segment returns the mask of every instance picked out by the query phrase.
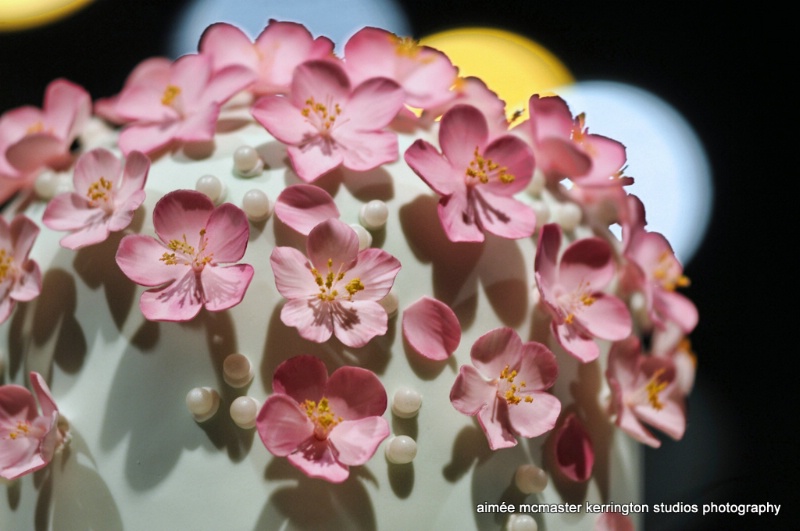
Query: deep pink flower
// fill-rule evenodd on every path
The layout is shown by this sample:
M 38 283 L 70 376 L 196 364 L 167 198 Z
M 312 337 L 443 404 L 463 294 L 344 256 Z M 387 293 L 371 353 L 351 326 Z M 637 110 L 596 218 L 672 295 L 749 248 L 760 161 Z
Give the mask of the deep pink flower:
M 534 342 L 523 343 L 515 331 L 509 328 L 499 328 L 482 335 L 474 344 L 471 351 L 472 366 L 466 365 L 462 366 L 450 393 L 450 399 L 455 409 L 467 415 L 476 416 L 492 450 L 515 446 L 517 442 L 516 436 L 535 437 L 553 429 L 562 407 L 557 398 L 546 392 L 556 381 L 558 366 L 554 354 L 542 344 Z
M 144 72 L 133 84 L 127 85 L 118 97 L 113 109 L 119 118 L 129 124 L 121 133 L 119 139 L 120 148 L 126 155 L 135 149 L 149 154 L 174 142 L 180 143 L 209 141 L 213 139 L 221 105 L 254 80 L 254 73 L 243 67 L 233 65 L 212 73 L 210 58 L 200 55 L 188 55 L 180 58 L 170 65 L 168 73 L 164 73 L 163 66 L 157 66 Z
M 3 183 L 0 201 L 4 200 L 16 191 L 32 185 L 33 179 L 38 171 L 46 167 L 59 170 L 67 169 L 72 162 L 71 145 L 82 131 L 91 116 L 91 98 L 84 89 L 64 79 L 57 79 L 49 84 L 45 92 L 43 109 L 39 109 L 31 106 L 25 106 L 5 112 L 0 118 L 0 179 Z
M 556 224 L 547 224 L 541 229 L 535 261 L 535 277 L 542 301 L 552 317 L 551 329 L 559 344 L 569 353 L 583 362 L 590 362 L 599 356 L 599 348 L 593 338 L 616 341 L 628 337 L 632 330 L 632 321 L 627 306 L 619 299 L 602 291 L 616 275 L 616 269 L 610 246 L 606 241 L 595 237 L 576 240 L 567 247 L 563 254 L 559 257 L 562 239 L 561 227 Z
M 77 249 L 104 241 L 110 233 L 125 229 L 130 223 L 136 210 L 145 199 L 144 187 L 151 161 L 140 152 L 134 151 L 129 154 L 123 168 L 122 162 L 106 149 L 98 148 L 81 156 L 76 163 L 73 180 L 76 192 L 61 194 L 50 201 L 43 215 L 43 223 L 50 229 L 72 231 L 60 241 L 62 246 L 69 249 Z
M 385 30 L 371 27 L 360 29 L 345 45 L 345 65 L 347 72 L 354 84 L 359 84 L 371 78 L 380 77 L 391 79 L 401 86 L 406 94 L 404 102 L 413 107 L 428 109 L 439 105 L 455 97 L 450 89 L 457 80 L 457 70 L 445 54 L 432 48 L 420 45 L 411 38 L 398 36 Z
M 531 208 L 515 199 L 513 195 L 528 186 L 534 167 L 534 159 L 530 150 L 520 139 L 509 135 L 491 138 L 486 119 L 479 110 L 471 106 L 459 105 L 447 112 L 442 118 L 439 133 L 440 153 L 430 144 L 420 138 L 405 152 L 405 161 L 441 197 L 439 203 L 439 216 L 448 238 L 453 241 L 484 241 L 484 231 L 509 239 L 528 237 L 534 232 L 536 225 L 535 214 Z
M 0 216 L 0 323 L 5 322 L 10 315 L 17 301 L 28 301 L 38 296 L 41 290 L 42 279 L 40 269 L 36 262 L 27 257 L 39 232 L 39 227 L 32 221 L 23 215 L 17 215 L 10 224 Z
M 209 26 L 203 34 L 199 43 L 200 54 L 208 56 L 211 60 L 214 71 L 233 65 L 243 66 L 255 73 L 257 77 L 250 90 L 257 95 L 278 94 L 289 93 L 294 70 L 297 66 L 307 61 L 333 57 L 333 43 L 326 37 L 314 38 L 305 27 L 296 23 L 271 20 L 254 42 L 238 28 L 229 24 L 220 23 Z
M 65 423 L 59 424 L 59 411 L 43 378 L 37 372 L 30 372 L 30 378 L 33 394 L 24 387 L 12 384 L 0 386 L 0 477 L 11 480 L 36 471 L 46 466 L 52 459 L 55 453 L 67 440 Z
M 384 130 L 402 106 L 404 92 L 395 82 L 384 78 L 372 78 L 354 87 L 340 65 L 331 61 L 310 61 L 299 66 L 295 71 L 289 96 L 264 96 L 255 103 L 252 110 L 253 117 L 279 140 L 287 145 L 287 152 L 297 175 L 308 183 L 340 165 L 355 171 L 366 171 L 397 159 L 398 155 L 397 137 L 394 133 Z
M 579 482 L 585 482 L 591 477 L 594 463 L 594 450 L 592 442 L 583 424 L 575 413 L 570 413 L 564 420 L 560 427 L 555 431 L 555 464 L 561 474 L 572 481 Z
M 387 394 L 378 378 L 366 369 L 348 366 L 337 369 L 329 377 L 323 362 L 312 356 L 297 356 L 284 362 L 276 369 L 273 379 L 273 395 L 267 398 L 258 415 L 256 422 L 258 432 L 267 449 L 276 456 L 287 457 L 290 462 L 310 477 L 318 477 L 338 484 L 349 477 L 349 466 L 363 465 L 373 456 L 378 446 L 389 434 L 389 425 L 382 416 L 387 406 Z
M 160 241 L 144 235 L 128 235 L 121 240 L 116 256 L 117 264 L 130 279 L 141 285 L 155 288 L 142 293 L 140 307 L 145 317 L 151 320 L 170 321 L 183 321 L 191 319 L 204 307 L 210 311 L 222 311 L 240 303 L 253 276 L 253 267 L 247 264 L 223 265 L 239 261 L 244 256 L 249 236 L 249 224 L 243 211 L 234 205 L 227 203 L 215 208 L 211 200 L 202 193 L 188 190 L 177 190 L 166 195 L 156 204 L 153 214 L 153 224 Z
M 371 248 L 359 251 L 358 238 L 353 229 L 340 220 L 331 218 L 321 223 L 309 232 L 307 243 L 307 257 L 292 247 L 278 247 L 274 249 L 270 259 L 278 291 L 288 299 L 281 312 L 281 320 L 288 326 L 296 327 L 303 338 L 319 343 L 327 341 L 333 333 L 343 343 L 351 347 L 361 347 L 374 337 L 386 333 L 388 320 L 386 312 L 379 302 L 389 291 L 400 268 L 400 261 L 381 249 Z
M 609 354 L 606 375 L 612 395 L 610 412 L 616 416 L 615 423 L 629 435 L 638 441 L 656 448 L 662 443 L 643 425 L 647 424 L 658 429 L 677 440 L 683 436 L 686 426 L 686 415 L 684 397 L 678 388 L 675 368 L 670 359 L 657 356 L 646 356 L 641 353 L 639 340 L 634 336 L 613 345 Z
M 566 177 L 583 186 L 597 186 L 618 185 L 622 177 L 621 172 L 626 161 L 625 147 L 621 143 L 601 135 L 589 134 L 584 122 L 584 114 L 573 117 L 565 101 L 559 97 L 542 97 L 534 94 L 529 101 L 529 119 L 514 129 L 531 142 L 538 166 L 549 179 L 557 181 Z M 625 179 L 623 184 L 630 184 L 634 181 Z

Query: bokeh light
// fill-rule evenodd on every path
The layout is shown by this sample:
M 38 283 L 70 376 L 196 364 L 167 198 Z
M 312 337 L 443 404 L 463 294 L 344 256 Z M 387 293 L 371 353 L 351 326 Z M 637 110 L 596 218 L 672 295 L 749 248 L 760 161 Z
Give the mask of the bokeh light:
M 60 19 L 89 4 L 92 0 L 0 0 L 0 31 L 9 31 L 22 30 L 46 24 Z

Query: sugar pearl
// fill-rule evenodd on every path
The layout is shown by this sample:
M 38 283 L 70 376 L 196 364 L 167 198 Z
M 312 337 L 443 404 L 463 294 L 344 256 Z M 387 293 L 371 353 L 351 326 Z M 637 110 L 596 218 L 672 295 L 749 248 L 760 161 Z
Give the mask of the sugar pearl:
M 240 428 L 247 429 L 254 427 L 257 414 L 258 414 L 259 405 L 258 401 L 251 397 L 247 396 L 240 396 L 233 401 L 230 407 L 230 415 L 232 419 Z
M 244 145 L 237 148 L 233 155 L 235 171 L 244 177 L 250 177 L 260 173 L 263 168 L 263 162 L 260 158 L 257 151 L 253 147 Z
M 220 397 L 216 390 L 208 387 L 199 387 L 191 389 L 187 394 L 186 399 L 186 406 L 197 422 L 203 422 L 211 417 L 217 412 L 220 401 Z
M 532 516 L 528 514 L 512 514 L 509 518 L 506 527 L 507 531 L 538 531 L 538 525 Z
M 351 228 L 355 231 L 358 238 L 359 244 L 359 250 L 364 250 L 370 247 L 372 243 L 372 235 L 362 225 L 356 224 L 350 224 Z
M 414 439 L 404 435 L 393 437 L 387 442 L 385 449 L 385 454 L 388 461 L 394 464 L 407 464 L 413 461 L 417 452 L 417 445 Z
M 530 464 L 525 464 L 518 467 L 515 474 L 515 483 L 519 490 L 525 494 L 540 493 L 545 489 L 548 483 L 548 478 L 546 472 L 540 468 Z
M 379 302 L 386 312 L 389 317 L 393 317 L 397 312 L 399 305 L 399 300 L 396 291 L 392 288 L 389 293 L 379 301 Z
M 271 213 L 271 206 L 269 198 L 261 189 L 252 189 L 245 193 L 242 202 L 242 208 L 251 221 L 262 221 L 268 218 Z
M 250 360 L 244 354 L 235 353 L 226 357 L 223 363 L 223 378 L 226 383 L 232 387 L 237 388 L 244 387 L 252 381 L 254 373 Z
M 196 190 L 204 194 L 216 204 L 219 204 L 223 198 L 224 193 L 222 181 L 213 175 L 204 175 L 197 180 L 195 187 Z
M 370 230 L 374 230 L 382 228 L 385 224 L 388 218 L 388 207 L 385 202 L 378 200 L 372 200 L 361 207 L 359 215 L 359 221 L 364 227 Z
M 38 175 L 34 182 L 34 189 L 38 197 L 47 200 L 51 199 L 55 196 L 56 190 L 56 177 L 54 173 L 50 171 L 45 171 Z
M 561 225 L 565 231 L 572 231 L 577 227 L 581 220 L 582 215 L 580 207 L 576 203 L 566 202 L 568 203 L 563 203 L 556 208 L 554 207 L 551 211 L 551 217 L 553 221 Z
M 401 387 L 394 394 L 391 408 L 394 415 L 401 418 L 411 418 L 416 416 L 421 406 L 422 397 L 418 391 L 405 387 Z

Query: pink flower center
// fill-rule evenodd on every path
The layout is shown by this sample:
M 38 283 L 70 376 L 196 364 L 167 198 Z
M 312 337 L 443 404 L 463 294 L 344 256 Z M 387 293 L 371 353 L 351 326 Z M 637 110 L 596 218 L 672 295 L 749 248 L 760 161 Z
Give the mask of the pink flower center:
M 317 440 L 325 440 L 333 428 L 343 420 L 342 416 L 338 418 L 330 408 L 327 397 L 322 397 L 318 403 L 311 400 L 306 400 L 300 407 L 305 410 L 308 417 L 314 425 L 314 435 Z
M 477 146 L 474 151 L 474 157 L 466 170 L 467 184 L 472 185 L 479 183 L 485 184 L 494 178 L 504 184 L 509 184 L 515 180 L 515 176 L 507 172 L 507 166 L 501 166 L 491 159 L 483 157 L 480 153 Z
M 328 259 L 327 263 L 328 271 L 324 278 L 316 267 L 310 269 L 315 278 L 315 282 L 319 287 L 319 292 L 316 297 L 322 301 L 331 302 L 339 298 L 340 293 L 338 288 L 345 275 L 340 266 L 339 271 L 334 272 L 332 268 L 333 263 L 333 259 Z M 352 296 L 359 291 L 366 289 L 359 277 L 355 277 L 344 284 L 343 288 L 347 295 L 342 294 L 348 301 L 352 300 Z
M 26 135 L 35 134 L 45 132 L 45 127 L 42 121 L 37 121 L 32 124 L 26 129 Z
M 652 274 L 656 282 L 660 284 L 662 288 L 668 291 L 673 291 L 678 287 L 686 287 L 690 285 L 690 280 L 682 274 L 681 269 L 674 257 L 667 249 L 660 255 L 658 263 Z
M 14 262 L 13 257 L 5 248 L 0 248 L 0 282 L 4 282 L 10 275 L 13 276 L 14 270 Z
M 175 85 L 170 84 L 166 87 L 162 96 L 161 103 L 166 106 L 170 106 L 174 107 L 175 100 L 181 92 L 181 88 Z
M 165 252 L 159 260 L 164 262 L 167 265 L 190 265 L 197 272 L 202 271 L 205 266 L 213 261 L 213 253 L 206 254 L 206 250 L 208 241 L 205 237 L 206 232 L 204 228 L 199 231 L 200 241 L 199 246 L 197 250 L 188 243 L 185 233 L 181 240 L 174 239 L 169 242 L 167 246 L 172 252 Z
M 307 122 L 317 129 L 322 136 L 328 136 L 334 127 L 337 119 L 341 114 L 342 110 L 339 104 L 330 102 L 327 104 L 316 102 L 312 96 L 305 101 L 305 105 L 300 113 L 305 117 Z
M 563 321 L 567 324 L 572 324 L 576 314 L 581 312 L 584 308 L 592 305 L 597 300 L 592 294 L 591 286 L 587 281 L 582 281 L 574 291 L 564 293 L 557 298 L 562 311 L 566 314 Z
M 89 187 L 86 193 L 86 197 L 90 200 L 90 205 L 93 207 L 99 207 L 109 213 L 112 209 L 112 183 L 101 176 L 100 179 L 92 183 Z
M 412 59 L 416 59 L 419 54 L 421 49 L 417 41 L 409 37 L 401 37 L 391 34 L 387 36 L 389 40 L 395 47 L 395 52 L 398 56 Z
M 668 381 L 660 379 L 665 371 L 662 367 L 655 372 L 645 387 L 648 402 L 654 409 L 659 410 L 663 409 L 664 405 L 659 398 L 659 394 L 668 386 Z
M 2 439 L 9 440 L 16 440 L 19 438 L 40 437 L 39 429 L 32 425 L 27 421 L 17 421 L 16 426 L 8 432 L 6 436 Z
M 519 394 L 526 385 L 525 381 L 515 382 L 518 372 L 515 370 L 511 370 L 507 364 L 501 372 L 497 382 L 497 396 L 501 399 L 505 399 L 509 405 L 516 405 L 523 401 L 527 403 L 532 403 L 534 398 L 529 395 L 523 397 Z

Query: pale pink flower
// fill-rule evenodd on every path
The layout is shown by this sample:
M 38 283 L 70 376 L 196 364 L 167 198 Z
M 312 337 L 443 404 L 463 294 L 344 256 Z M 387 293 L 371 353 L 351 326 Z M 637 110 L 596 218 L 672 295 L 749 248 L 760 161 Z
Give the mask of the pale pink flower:
M 656 428 L 678 441 L 683 436 L 686 426 L 686 414 L 684 397 L 677 385 L 675 367 L 669 358 L 642 355 L 638 338 L 632 337 L 614 344 L 609 354 L 606 375 L 612 395 L 610 411 L 615 417 L 615 424 L 636 440 L 655 448 L 659 447 L 661 443 L 645 426 L 645 424 Z
M 381 249 L 371 248 L 359 251 L 358 238 L 353 229 L 340 220 L 331 218 L 321 223 L 309 232 L 307 243 L 307 257 L 297 250 L 289 247 L 275 247 L 270 259 L 278 291 L 288 299 L 281 312 L 281 320 L 288 326 L 296 327 L 303 338 L 319 343 L 327 341 L 333 334 L 344 344 L 351 347 L 361 347 L 374 337 L 386 333 L 388 320 L 386 311 L 378 302 L 388 293 L 400 268 L 400 261 Z
M 217 208 L 205 194 L 189 190 L 177 190 L 166 195 L 156 204 L 153 214 L 153 224 L 160 241 L 145 235 L 127 235 L 121 240 L 116 256 L 117 264 L 128 277 L 138 284 L 154 288 L 143 293 L 139 302 L 142 312 L 147 319 L 163 321 L 182 321 L 193 319 L 203 307 L 210 311 L 226 310 L 240 303 L 253 276 L 253 267 L 247 264 L 222 265 L 237 262 L 244 256 L 249 236 L 249 225 L 244 211 L 227 202 Z
M 349 477 L 349 466 L 363 465 L 373 456 L 378 446 L 389 434 L 389 425 L 382 416 L 387 406 L 387 394 L 378 378 L 366 369 L 348 366 L 337 369 L 329 377 L 324 363 L 315 357 L 306 355 L 292 358 L 279 365 L 274 374 L 272 387 L 275 394 L 267 398 L 257 417 L 256 428 L 267 449 L 276 456 L 287 457 L 290 463 L 311 477 L 321 478 L 334 483 L 341 483 Z
M 423 112 L 420 118 L 421 125 L 428 126 L 436 119 L 457 105 L 470 105 L 480 110 L 486 119 L 490 136 L 494 138 L 508 133 L 510 123 L 506 115 L 506 103 L 494 92 L 488 88 L 484 81 L 476 77 L 469 76 L 464 78 L 457 78 L 451 90 L 453 97 L 441 105 Z
M 30 372 L 30 378 L 33 394 L 24 387 L 12 384 L 0 386 L 0 476 L 10 481 L 36 471 L 46 466 L 68 438 L 65 422 L 59 423 L 59 412 L 45 381 L 37 372 Z
M 555 463 L 556 467 L 560 474 L 574 482 L 585 482 L 591 477 L 594 463 L 594 448 L 590 437 L 579 417 L 574 413 L 569 413 L 554 433 Z
M 467 415 L 476 416 L 492 450 L 515 446 L 517 442 L 516 436 L 535 437 L 553 429 L 561 409 L 561 404 L 557 398 L 546 392 L 555 382 L 559 370 L 554 354 L 542 344 L 534 342 L 524 343 L 512 328 L 499 328 L 482 335 L 474 344 L 471 351 L 472 366 L 466 365 L 462 366 L 450 393 L 450 400 L 456 410 Z
M 76 162 L 73 179 L 75 191 L 61 194 L 50 201 L 43 215 L 43 223 L 52 230 L 72 231 L 59 242 L 64 248 L 77 249 L 105 241 L 110 233 L 125 229 L 130 223 L 136 210 L 145 199 L 144 187 L 151 161 L 140 152 L 134 151 L 129 154 L 123 168 L 122 162 L 109 151 L 99 148 L 82 155 Z
M 63 170 L 71 165 L 73 158 L 70 148 L 89 120 L 91 113 L 91 98 L 84 89 L 64 79 L 57 79 L 49 84 L 45 92 L 43 109 L 39 109 L 31 106 L 24 106 L 5 112 L 0 118 L 0 187 L 0 202 L 19 190 L 31 186 L 38 171 L 44 168 Z
M 254 79 L 254 73 L 243 67 L 233 65 L 212 73 L 210 58 L 200 55 L 188 55 L 180 58 L 170 65 L 168 73 L 164 73 L 164 67 L 157 65 L 147 70 L 132 84 L 127 85 L 118 97 L 114 109 L 118 118 L 128 123 L 118 139 L 120 148 L 126 155 L 135 149 L 148 154 L 174 143 L 205 142 L 213 139 L 221 105 L 234 95 L 248 86 Z
M 410 37 L 400 37 L 388 31 L 372 27 L 367 27 L 360 30 L 348 40 L 344 49 L 346 70 L 354 84 L 359 84 L 371 78 L 380 77 L 391 79 L 401 86 L 405 93 L 405 103 L 413 107 L 426 109 L 438 106 L 454 97 L 450 89 L 456 81 L 458 70 L 444 53 L 429 47 L 420 45 Z
M 159 84 L 165 86 L 169 83 L 172 61 L 165 57 L 151 57 L 140 62 L 131 72 L 126 79 L 121 93 L 130 90 L 134 87 L 139 86 L 146 87 Z M 120 116 L 116 109 L 120 94 L 96 100 L 94 104 L 94 114 L 114 124 L 124 124 L 133 120 Z
M 552 316 L 551 329 L 559 344 L 569 353 L 583 362 L 589 362 L 599 357 L 599 348 L 593 338 L 615 341 L 628 337 L 632 330 L 632 321 L 627 306 L 619 299 L 602 291 L 617 274 L 610 245 L 604 240 L 595 237 L 576 240 L 559 256 L 562 240 L 561 228 L 556 224 L 547 224 L 541 229 L 535 261 L 535 278 L 545 307 Z
M 558 96 L 546 97 L 534 95 L 529 100 L 529 119 L 514 129 L 531 143 L 537 162 L 537 167 L 542 170 L 548 179 L 558 181 L 564 178 L 568 178 L 583 186 L 603 186 L 625 184 L 632 184 L 632 180 L 622 177 L 622 171 L 626 161 L 625 147 L 617 141 L 600 135 L 590 134 L 585 126 L 585 118 L 583 114 L 573 117 L 565 101 Z
M 297 175 L 305 181 L 310 182 L 340 165 L 355 171 L 367 171 L 398 158 L 397 136 L 385 129 L 402 106 L 403 91 L 395 82 L 384 78 L 370 79 L 354 87 L 340 65 L 331 61 L 311 61 L 301 64 L 295 71 L 289 96 L 266 96 L 259 99 L 252 108 L 253 117 L 287 147 L 287 152 Z
M 438 205 L 439 217 L 446 234 L 451 241 L 484 241 L 484 231 L 506 238 L 515 239 L 531 236 L 536 228 L 535 214 L 531 208 L 512 196 L 528 186 L 534 167 L 534 159 L 530 150 L 521 139 L 508 135 L 491 138 L 485 116 L 474 107 L 459 104 L 442 117 L 439 133 L 441 152 L 420 138 L 405 153 L 406 163 L 441 197 Z
M 224 23 L 213 24 L 206 29 L 201 38 L 199 46 L 200 54 L 208 56 L 211 60 L 214 71 L 233 65 L 243 66 L 255 73 L 257 77 L 250 89 L 255 95 L 282 94 L 289 92 L 295 67 L 307 61 L 333 57 L 333 43 L 326 37 L 314 38 L 304 26 L 296 23 L 271 20 L 254 42 L 237 27 Z
M 23 215 L 17 215 L 10 224 L 4 218 L 0 217 L 0 323 L 6 322 L 11 313 L 17 301 L 30 301 L 40 294 L 42 281 L 40 269 L 36 262 L 28 258 L 30 251 L 39 232 L 39 227 L 31 220 Z

